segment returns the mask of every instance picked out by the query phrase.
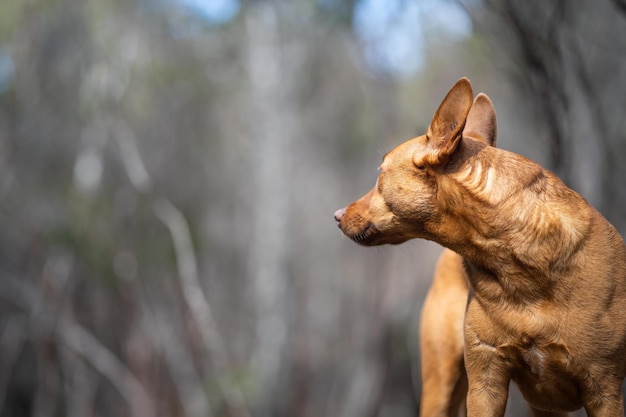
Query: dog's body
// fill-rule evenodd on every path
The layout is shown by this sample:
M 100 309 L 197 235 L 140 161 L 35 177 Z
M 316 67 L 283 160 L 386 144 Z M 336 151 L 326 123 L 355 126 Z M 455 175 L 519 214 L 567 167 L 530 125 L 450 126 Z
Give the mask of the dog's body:
M 461 79 L 450 91 L 436 112 L 427 133 L 401 144 L 384 157 L 376 186 L 365 196 L 334 214 L 344 233 L 357 242 L 367 246 L 401 242 L 418 237 L 435 241 L 461 255 L 449 254 L 451 265 L 463 263 L 461 273 L 467 277 L 469 290 L 463 328 L 463 354 L 468 383 L 467 410 L 469 416 L 503 416 L 506 405 L 509 381 L 514 380 L 537 415 L 554 415 L 584 407 L 590 416 L 623 416 L 621 387 L 626 371 L 626 250 L 623 240 L 611 225 L 579 195 L 564 185 L 557 177 L 526 158 L 494 147 L 496 131 L 494 110 L 488 98 L 481 93 L 474 101 L 469 80 Z M 426 417 L 426 402 L 437 402 L 425 391 L 422 411 Z M 436 377 L 425 375 L 424 388 L 438 386 L 427 381 Z M 422 340 L 423 345 L 437 341 Z

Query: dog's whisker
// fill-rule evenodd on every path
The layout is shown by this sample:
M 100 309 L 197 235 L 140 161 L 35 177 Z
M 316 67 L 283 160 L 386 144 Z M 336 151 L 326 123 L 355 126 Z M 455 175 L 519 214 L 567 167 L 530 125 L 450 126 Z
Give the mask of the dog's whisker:
M 357 243 L 360 243 L 366 241 L 372 234 L 372 229 L 371 225 L 367 225 L 366 227 L 356 234 L 350 236 L 351 240 L 352 240 Z

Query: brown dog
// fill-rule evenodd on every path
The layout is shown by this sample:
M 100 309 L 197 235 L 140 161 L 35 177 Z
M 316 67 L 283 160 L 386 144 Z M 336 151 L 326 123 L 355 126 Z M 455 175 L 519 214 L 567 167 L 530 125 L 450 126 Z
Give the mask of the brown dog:
M 365 246 L 400 243 L 413 238 L 423 238 L 435 241 L 461 255 L 461 260 L 448 253 L 453 263 L 459 261 L 470 285 L 463 327 L 464 363 L 468 380 L 467 416 L 504 416 L 510 380 L 515 381 L 536 415 L 553 415 L 584 407 L 589 416 L 623 416 L 622 382 L 626 374 L 626 248 L 621 237 L 611 225 L 579 195 L 564 185 L 556 176 L 524 157 L 490 146 L 496 135 L 495 116 L 490 100 L 481 93 L 474 101 L 470 81 L 461 78 L 452 88 L 436 111 L 426 134 L 407 141 L 385 155 L 375 187 L 363 197 L 334 214 L 339 226 L 348 237 Z M 459 305 L 457 295 L 450 300 Z

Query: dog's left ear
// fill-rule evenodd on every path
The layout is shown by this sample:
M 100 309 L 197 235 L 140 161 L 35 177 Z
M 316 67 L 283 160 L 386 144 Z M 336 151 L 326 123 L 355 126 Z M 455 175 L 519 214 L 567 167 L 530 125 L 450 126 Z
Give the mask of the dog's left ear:
M 497 127 L 495 110 L 491 101 L 487 95 L 480 93 L 475 99 L 468 115 L 463 132 L 463 136 L 477 140 L 491 146 L 495 146 L 497 137 Z
M 414 159 L 419 158 L 420 164 L 425 163 L 434 166 L 445 162 L 454 151 L 460 141 L 467 117 L 472 105 L 473 94 L 470 81 L 466 78 L 461 78 L 451 89 L 446 96 L 435 113 L 429 127 L 426 135 L 429 141 L 430 152 L 425 156 L 414 155 Z M 413 161 L 417 164 L 417 160 Z

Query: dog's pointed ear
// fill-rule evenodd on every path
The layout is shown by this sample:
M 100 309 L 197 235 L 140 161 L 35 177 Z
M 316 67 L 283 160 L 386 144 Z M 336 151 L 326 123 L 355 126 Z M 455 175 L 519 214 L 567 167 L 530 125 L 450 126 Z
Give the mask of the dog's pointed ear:
M 497 131 L 496 114 L 492 103 L 488 96 L 483 93 L 479 93 L 475 99 L 468 115 L 463 133 L 463 137 L 468 137 L 482 142 L 488 145 L 495 146 L 497 137 Z
M 470 81 L 466 78 L 460 78 L 450 90 L 435 113 L 429 127 L 426 135 L 429 141 L 430 152 L 427 158 L 420 161 L 432 165 L 437 165 L 445 162 L 456 148 L 461 138 L 468 114 L 472 105 L 473 94 Z

